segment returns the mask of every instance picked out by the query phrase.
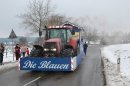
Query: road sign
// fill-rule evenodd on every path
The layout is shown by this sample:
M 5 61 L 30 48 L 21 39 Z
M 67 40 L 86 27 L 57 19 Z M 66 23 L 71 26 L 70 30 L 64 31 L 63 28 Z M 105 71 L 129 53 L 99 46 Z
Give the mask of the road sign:
M 13 32 L 13 28 L 9 36 L 10 39 L 17 38 L 17 37 L 14 31 Z
M 9 39 L 12 39 L 12 48 L 13 60 L 14 62 L 14 54 L 13 43 L 13 39 L 16 38 L 17 38 L 17 37 L 14 31 L 13 32 L 13 28 L 9 36 Z

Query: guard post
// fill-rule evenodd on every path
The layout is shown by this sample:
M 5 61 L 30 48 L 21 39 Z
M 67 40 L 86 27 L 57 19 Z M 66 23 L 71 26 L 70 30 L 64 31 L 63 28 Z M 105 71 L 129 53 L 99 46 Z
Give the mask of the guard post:
M 117 71 L 120 72 L 120 52 L 119 52 L 117 60 Z

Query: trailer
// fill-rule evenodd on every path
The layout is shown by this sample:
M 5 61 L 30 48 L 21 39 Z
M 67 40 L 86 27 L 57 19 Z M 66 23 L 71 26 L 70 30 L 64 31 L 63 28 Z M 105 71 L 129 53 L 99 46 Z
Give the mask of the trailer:
M 54 26 L 50 26 L 47 28 L 46 29 L 46 38 L 45 43 L 43 47 L 39 45 L 34 45 L 35 48 L 32 51 L 29 56 L 30 57 L 21 58 L 19 59 L 18 64 L 18 69 L 20 70 L 24 70 L 41 71 L 73 71 L 78 67 L 81 62 L 84 55 L 83 48 L 83 42 L 81 40 L 81 29 L 73 25 L 69 24 L 64 24 L 66 25 Z M 61 31 L 62 31 L 64 35 L 57 36 L 58 31 L 59 32 L 61 33 Z

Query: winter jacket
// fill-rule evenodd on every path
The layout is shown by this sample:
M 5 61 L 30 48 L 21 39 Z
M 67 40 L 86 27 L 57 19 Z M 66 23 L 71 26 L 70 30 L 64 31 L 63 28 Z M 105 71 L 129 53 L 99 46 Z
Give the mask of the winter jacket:
M 21 52 L 26 52 L 27 48 L 26 46 L 22 46 L 21 48 Z
M 20 55 L 20 47 L 16 46 L 15 47 L 15 53 L 19 53 Z
M 83 47 L 86 48 L 89 46 L 86 44 L 84 44 Z
M 2 53 L 4 53 L 4 49 L 5 49 L 3 45 L 2 47 Z
M 27 48 L 26 53 L 29 54 L 29 50 Z
M 2 47 L 0 45 L 0 53 L 2 53 Z

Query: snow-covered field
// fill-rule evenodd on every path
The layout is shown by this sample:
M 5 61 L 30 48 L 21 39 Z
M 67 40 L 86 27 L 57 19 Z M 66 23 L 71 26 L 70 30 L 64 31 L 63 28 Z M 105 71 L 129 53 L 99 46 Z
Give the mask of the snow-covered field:
M 104 69 L 106 81 L 107 86 L 130 86 L 130 44 L 121 44 L 117 45 L 113 45 L 104 47 L 101 49 L 101 55 L 103 59 L 104 65 Z M 117 59 L 120 58 L 120 70 L 117 64 Z
M 15 55 L 14 55 L 10 52 L 8 52 L 7 57 L 5 52 L 4 55 L 3 61 L 4 65 L 0 65 L 0 71 L 6 69 L 13 67 L 18 66 L 18 61 L 16 61 Z M 28 49 L 31 50 L 31 48 Z M 27 54 L 26 53 L 26 55 L 27 55 Z

